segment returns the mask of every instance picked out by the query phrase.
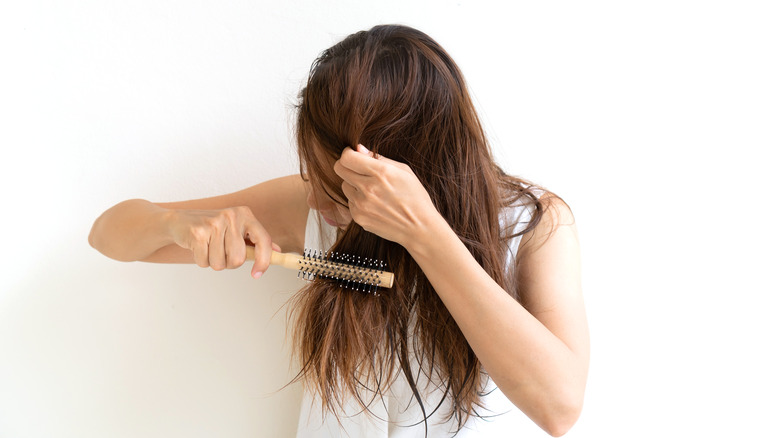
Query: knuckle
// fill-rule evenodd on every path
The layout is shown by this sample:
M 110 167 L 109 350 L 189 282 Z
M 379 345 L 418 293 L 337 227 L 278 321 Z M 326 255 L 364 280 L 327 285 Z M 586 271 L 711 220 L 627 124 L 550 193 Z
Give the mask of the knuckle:
M 241 216 L 249 217 L 253 217 L 254 216 L 251 209 L 247 206 L 239 206 L 234 209 L 236 215 Z
M 207 242 L 209 237 L 209 233 L 205 229 L 201 227 L 197 227 L 190 230 L 191 239 L 197 243 L 202 243 Z
M 208 260 L 202 257 L 196 255 L 195 257 L 195 261 L 196 265 L 202 268 L 206 268 L 209 267 L 209 263 Z
M 226 265 L 226 261 L 224 255 L 213 254 L 210 260 L 210 267 L 216 271 L 220 271 L 225 269 Z
M 209 231 L 209 232 L 213 232 L 221 227 L 222 219 L 221 213 L 219 216 L 213 217 L 206 220 L 206 226 L 208 227 Z
M 236 209 L 232 208 L 228 208 L 220 211 L 218 216 L 219 220 L 231 222 L 235 220 L 237 216 L 237 212 Z
M 227 267 L 230 269 L 234 269 L 240 267 L 246 261 L 246 257 L 245 248 L 240 248 L 237 246 L 235 250 L 230 253 L 227 257 Z
M 226 267 L 229 269 L 234 269 L 240 267 L 243 263 L 245 261 L 237 256 L 230 256 L 227 261 L 227 263 Z
M 260 243 L 263 248 L 270 248 L 272 243 L 272 241 L 271 236 L 267 233 L 261 233 L 260 238 L 258 243 Z

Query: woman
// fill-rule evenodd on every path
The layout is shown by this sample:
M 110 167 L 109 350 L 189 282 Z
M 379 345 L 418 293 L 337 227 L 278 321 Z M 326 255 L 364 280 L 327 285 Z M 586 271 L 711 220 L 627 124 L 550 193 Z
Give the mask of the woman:
M 306 390 L 298 436 L 316 436 L 341 431 L 354 436 L 407 436 L 451 434 L 491 436 L 524 414 L 553 436 L 562 435 L 576 422 L 582 406 L 589 359 L 589 339 L 579 276 L 579 247 L 572 213 L 561 199 L 522 180 L 506 175 L 494 162 L 461 73 L 447 53 L 426 34 L 404 26 L 379 26 L 350 36 L 321 55 L 312 68 L 298 108 L 297 137 L 302 173 L 262 183 L 237 193 L 186 202 L 155 204 L 142 200 L 125 201 L 109 209 L 95 222 L 89 243 L 114 259 L 159 262 L 189 262 L 219 270 L 243 265 L 247 243 L 256 246 L 252 275 L 257 279 L 268 267 L 271 251 L 301 252 L 306 241 L 316 239 L 310 211 L 320 213 L 322 236 L 335 229 L 335 238 L 324 243 L 332 250 L 385 260 L 396 276 L 395 285 L 376 296 L 352 291 L 326 280 L 312 281 L 293 302 L 295 345 Z

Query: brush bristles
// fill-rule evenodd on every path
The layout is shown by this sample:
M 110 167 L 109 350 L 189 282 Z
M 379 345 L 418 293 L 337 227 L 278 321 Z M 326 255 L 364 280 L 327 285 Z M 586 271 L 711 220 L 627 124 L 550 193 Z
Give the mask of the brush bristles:
M 380 274 L 385 265 L 381 261 L 333 252 L 323 252 L 319 250 L 305 249 L 303 257 L 299 262 L 300 266 L 298 277 L 311 281 L 321 277 L 337 281 L 341 287 L 362 292 L 376 295 L 380 282 Z

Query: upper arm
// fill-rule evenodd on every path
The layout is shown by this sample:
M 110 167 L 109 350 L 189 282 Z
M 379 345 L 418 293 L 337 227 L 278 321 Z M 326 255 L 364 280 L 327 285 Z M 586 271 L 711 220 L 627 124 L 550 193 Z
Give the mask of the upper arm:
M 247 206 L 270 235 L 273 242 L 280 246 L 283 252 L 302 252 L 303 248 L 306 223 L 309 209 L 306 201 L 308 186 L 298 174 L 269 180 L 233 193 L 207 198 L 175 202 L 154 203 L 162 208 L 173 209 L 217 210 L 233 207 Z M 164 262 L 191 261 L 191 252 L 175 245 L 160 249 L 145 261 Z
M 572 212 L 562 200 L 551 194 L 542 198 L 547 207 L 538 226 L 523 238 L 521 247 L 518 252 L 517 267 L 521 301 L 525 308 L 582 359 L 587 367 L 589 352 L 589 337 L 581 283 L 580 250 L 578 234 Z

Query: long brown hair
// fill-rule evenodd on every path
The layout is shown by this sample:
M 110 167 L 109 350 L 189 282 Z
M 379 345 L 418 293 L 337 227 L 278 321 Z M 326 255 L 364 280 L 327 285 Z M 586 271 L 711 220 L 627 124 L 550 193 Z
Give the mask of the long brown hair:
M 520 234 L 534 228 L 543 210 L 529 183 L 507 175 L 495 164 L 461 72 L 447 53 L 428 35 L 406 26 L 386 25 L 355 33 L 322 53 L 313 65 L 305 88 L 301 91 L 297 122 L 297 143 L 303 173 L 313 186 L 322 188 L 337 202 L 346 205 L 339 178 L 321 158 L 323 154 L 337 159 L 344 147 L 362 144 L 375 153 L 409 165 L 429 193 L 435 206 L 486 272 L 511 295 L 518 299 L 518 291 L 505 269 L 508 240 L 514 236 L 500 225 L 500 210 L 516 202 L 524 202 L 536 208 L 532 221 Z M 461 428 L 479 403 L 484 384 L 480 362 L 420 267 L 402 246 L 365 231 L 354 222 L 341 232 L 332 250 L 386 261 L 396 280 L 392 289 L 382 289 L 379 296 L 352 291 L 326 280 L 312 282 L 295 297 L 294 343 L 302 368 L 298 377 L 323 399 L 323 407 L 338 415 L 347 397 L 355 398 L 366 409 L 399 374 L 406 379 L 427 418 L 412 359 L 417 360 L 425 377 L 443 388 L 453 404 L 449 416 Z

